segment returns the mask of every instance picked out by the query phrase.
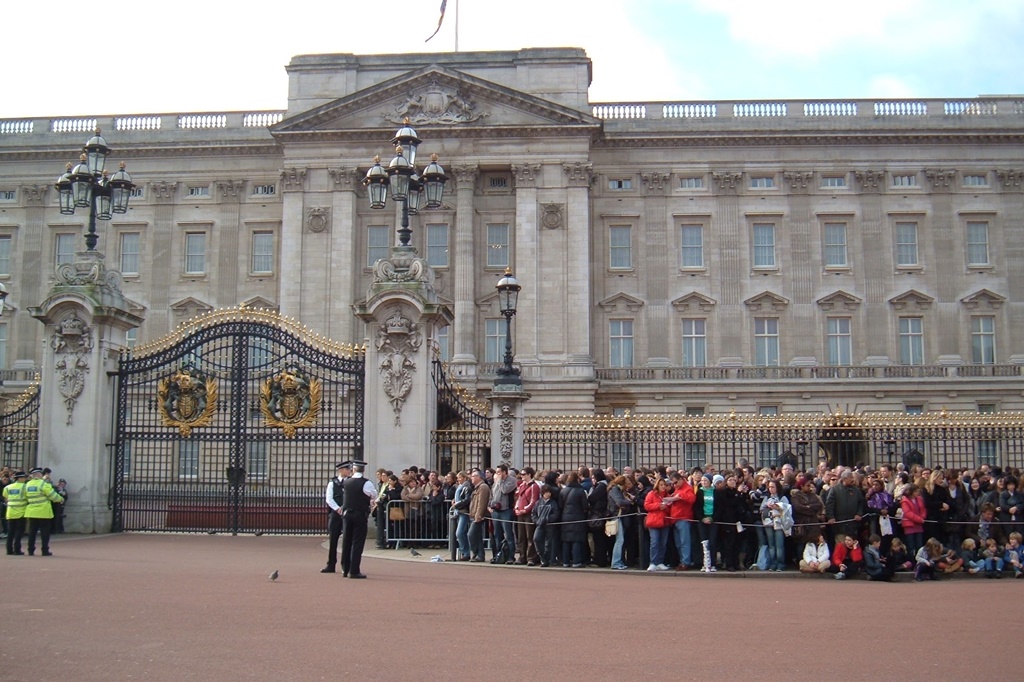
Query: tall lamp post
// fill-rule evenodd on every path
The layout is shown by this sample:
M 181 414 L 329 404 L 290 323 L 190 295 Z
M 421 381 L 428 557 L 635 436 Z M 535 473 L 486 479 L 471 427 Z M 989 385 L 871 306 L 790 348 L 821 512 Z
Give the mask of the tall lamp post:
M 517 387 L 522 385 L 519 368 L 513 367 L 513 361 L 511 331 L 511 322 L 517 311 L 517 300 L 521 287 L 510 268 L 506 268 L 504 275 L 495 286 L 498 292 L 499 310 L 506 320 L 506 336 L 504 360 L 503 366 L 497 370 L 498 376 L 495 381 L 495 386 Z
M 85 238 L 87 251 L 94 252 L 98 239 L 96 220 L 110 220 L 113 214 L 123 214 L 127 212 L 131 192 L 135 187 L 122 161 L 117 172 L 110 176 L 105 169 L 106 158 L 110 151 L 97 126 L 95 136 L 88 140 L 77 165 L 67 164 L 66 171 L 55 184 L 59 198 L 61 215 L 73 215 L 77 208 L 89 208 L 88 231 Z
M 438 157 L 435 153 L 422 173 L 417 173 L 415 165 L 417 150 L 421 141 L 407 119 L 392 140 L 396 154 L 386 169 L 381 165 L 379 156 L 375 157 L 374 164 L 365 175 L 364 184 L 368 187 L 371 209 L 385 209 L 387 195 L 390 190 L 392 200 L 401 202 L 402 208 L 400 228 L 398 232 L 400 246 L 408 249 L 411 235 L 409 216 L 416 215 L 422 208 L 435 209 L 441 207 L 444 185 L 448 179 L 442 167 L 437 162 Z

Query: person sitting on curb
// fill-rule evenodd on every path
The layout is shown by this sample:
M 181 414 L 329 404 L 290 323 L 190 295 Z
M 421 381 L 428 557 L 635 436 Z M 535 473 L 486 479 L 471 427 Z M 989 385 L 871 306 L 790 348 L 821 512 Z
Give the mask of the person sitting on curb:
M 881 546 L 881 537 L 876 534 L 872 534 L 869 539 L 869 547 L 864 551 L 865 569 L 869 580 L 874 581 L 884 581 L 888 582 L 892 580 L 895 571 L 887 565 L 887 559 L 881 556 L 880 550 Z
M 841 540 L 837 540 L 832 556 L 829 572 L 835 574 L 835 579 L 840 580 L 855 576 L 863 567 L 864 563 L 862 551 L 856 538 L 851 535 L 846 535 Z
M 825 540 L 824 535 L 819 533 L 818 537 L 816 541 L 807 542 L 804 548 L 803 555 L 799 565 L 800 571 L 806 573 L 823 573 L 827 571 L 830 565 L 830 554 L 828 546 Z

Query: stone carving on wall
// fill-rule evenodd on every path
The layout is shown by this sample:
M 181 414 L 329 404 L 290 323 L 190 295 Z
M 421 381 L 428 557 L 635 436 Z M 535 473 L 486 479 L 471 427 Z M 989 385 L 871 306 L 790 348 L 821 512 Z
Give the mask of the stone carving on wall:
M 663 192 L 669 188 L 671 175 L 667 173 L 651 172 L 641 172 L 640 177 L 648 192 L 652 194 Z
M 361 177 L 356 169 L 329 169 L 328 173 L 335 185 L 347 188 L 353 188 L 357 186 L 356 180 Z
M 279 173 L 283 184 L 284 191 L 297 191 L 303 189 L 307 173 L 306 169 L 294 168 L 286 168 Z
M 541 223 L 545 229 L 558 229 L 564 226 L 564 218 L 565 204 L 547 203 L 549 204 L 542 204 L 542 214 Z
M 713 184 L 717 185 L 721 192 L 738 190 L 742 183 L 743 174 L 739 172 L 723 172 L 719 173 L 712 173 Z
M 536 185 L 536 181 L 539 176 L 541 168 L 541 164 L 513 164 L 511 168 L 515 181 L 516 187 L 532 187 Z
M 106 287 L 120 292 L 123 279 L 121 273 L 115 270 L 107 270 L 102 259 L 92 261 L 81 261 L 73 263 L 65 263 L 58 266 L 55 272 L 56 285 L 81 286 L 95 286 Z
M 244 180 L 224 180 L 216 183 L 220 196 L 225 199 L 228 198 L 241 198 Z
M 44 185 L 23 185 L 20 189 L 20 193 L 26 205 L 42 205 L 45 203 L 48 186 Z
M 803 190 L 812 185 L 813 173 L 809 172 L 785 172 L 783 175 L 784 181 L 790 185 L 791 189 L 796 190 L 798 189 Z
M 390 258 L 378 260 L 373 267 L 374 283 L 391 282 L 422 282 L 428 284 L 433 284 L 435 274 L 433 270 L 424 259 L 419 258 L 412 254 L 393 253 Z
M 951 189 L 955 186 L 955 182 L 956 172 L 952 170 L 932 169 L 925 169 L 924 173 L 926 178 L 931 182 L 934 191 L 947 191 Z
M 1023 180 L 1024 180 L 1024 171 L 1011 169 L 1009 170 L 997 170 L 996 173 L 997 178 L 1003 186 L 1004 189 L 1011 189 L 1020 188 Z
M 67 411 L 66 425 L 71 425 L 74 408 L 84 388 L 85 376 L 90 370 L 87 357 L 91 352 L 93 347 L 92 329 L 74 313 L 73 313 L 58 323 L 50 342 L 55 354 L 55 366 L 59 390 Z
M 501 412 L 499 426 L 499 450 L 502 463 L 508 466 L 512 466 L 513 462 L 514 440 L 514 423 L 511 406 L 506 404 L 501 406 L 500 410 Z
M 568 183 L 570 187 L 589 187 L 593 181 L 593 166 L 590 164 L 586 164 L 579 162 L 572 164 L 564 164 L 563 168 L 568 178 Z
M 856 180 L 861 186 L 862 191 L 879 191 L 883 185 L 885 175 L 883 171 L 865 170 L 867 171 L 856 171 L 854 174 Z
M 379 368 L 384 390 L 394 411 L 394 426 L 401 426 L 400 418 L 403 407 L 413 385 L 413 376 L 417 368 L 414 358 L 422 344 L 423 337 L 418 325 L 403 315 L 400 309 L 394 309 L 378 327 L 376 345 L 380 357 Z
M 417 92 L 410 93 L 405 101 L 395 107 L 393 111 L 382 114 L 384 119 L 394 124 L 403 124 L 407 119 L 412 125 L 431 124 L 453 125 L 472 122 L 491 114 L 476 111 L 476 104 L 459 90 L 445 86 L 433 81 L 429 86 Z
M 330 219 L 331 215 L 329 207 L 312 207 L 308 209 L 306 221 L 308 230 L 314 233 L 321 233 L 327 231 L 330 226 Z
M 168 200 L 173 199 L 175 194 L 178 183 L 176 182 L 171 182 L 161 181 L 152 183 L 149 186 L 152 191 L 154 198 L 158 200 Z

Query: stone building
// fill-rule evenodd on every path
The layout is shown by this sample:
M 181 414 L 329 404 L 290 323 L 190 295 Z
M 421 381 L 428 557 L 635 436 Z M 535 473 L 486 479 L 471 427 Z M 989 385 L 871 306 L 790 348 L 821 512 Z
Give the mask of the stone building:
M 412 243 L 436 270 L 435 287 L 455 318 L 434 342 L 462 384 L 481 395 L 489 391 L 504 348 L 504 320 L 498 312 L 494 284 L 509 266 L 523 286 L 513 327 L 516 359 L 530 395 L 527 415 L 640 413 L 687 414 L 967 410 L 1024 410 L 1024 159 L 1024 99 L 785 101 L 590 103 L 591 63 L 582 49 L 527 49 L 515 52 L 384 55 L 304 55 L 290 61 L 288 111 L 119 115 L 0 121 L 0 278 L 12 293 L 0 324 L 0 362 L 9 392 L 40 362 L 43 328 L 26 312 L 51 289 L 55 268 L 80 250 L 88 217 L 60 215 L 53 183 L 97 125 L 138 186 L 127 214 L 100 224 L 99 249 L 124 278 L 123 294 L 144 307 L 134 343 L 156 340 L 201 311 L 243 304 L 274 309 L 337 341 L 359 343 L 371 335 L 353 312 L 372 282 L 372 264 L 394 245 L 398 211 L 371 210 L 361 181 L 376 154 L 390 160 L 392 134 L 407 118 L 421 137 L 420 160 L 436 154 L 450 176 L 442 208 L 412 217 Z

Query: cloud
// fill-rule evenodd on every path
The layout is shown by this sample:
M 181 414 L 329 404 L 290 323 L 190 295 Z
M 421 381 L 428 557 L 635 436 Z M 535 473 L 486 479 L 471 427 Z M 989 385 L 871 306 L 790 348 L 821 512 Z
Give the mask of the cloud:
M 733 0 L 727 3 L 716 0 L 690 0 L 693 8 L 706 15 L 717 15 L 725 20 L 730 37 L 738 44 L 769 56 L 817 58 L 830 55 L 844 54 L 856 60 L 858 52 L 865 54 L 882 51 L 894 58 L 927 53 L 947 53 L 984 40 L 987 34 L 1000 30 L 1009 23 L 1018 23 L 1024 15 L 1024 7 L 1017 3 L 989 0 L 974 0 L 968 3 L 961 0 L 862 0 L 854 4 L 823 3 L 818 0 L 789 0 L 783 5 L 750 0 Z

